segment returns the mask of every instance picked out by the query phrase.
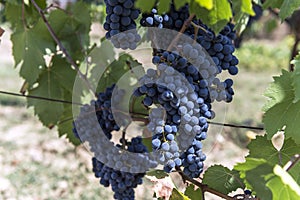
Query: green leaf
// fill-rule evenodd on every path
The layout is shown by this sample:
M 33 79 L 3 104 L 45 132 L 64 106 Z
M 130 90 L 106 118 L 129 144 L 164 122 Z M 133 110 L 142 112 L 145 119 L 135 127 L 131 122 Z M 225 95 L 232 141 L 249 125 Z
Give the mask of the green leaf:
M 279 17 L 280 17 L 282 21 L 288 17 L 290 17 L 293 13 L 293 12 L 299 8 L 300 4 L 300 0 L 284 0 L 280 8 Z
M 123 54 L 117 59 L 119 60 L 115 60 L 106 67 L 98 83 L 97 92 L 100 92 L 105 90 L 105 88 L 110 86 L 115 83 L 117 83 L 122 76 L 133 69 L 134 67 L 134 65 L 139 66 L 139 64 L 135 61 L 133 59 L 129 54 Z
M 288 72 L 283 70 L 282 72 L 283 74 L 279 77 L 274 77 L 274 82 L 270 85 L 265 94 L 265 96 L 269 97 L 270 99 L 265 105 L 263 109 L 266 111 L 263 117 L 263 123 L 264 123 L 268 138 L 272 138 L 272 137 L 277 131 L 282 130 L 285 126 L 285 136 L 293 138 L 297 144 L 300 144 L 300 134 L 298 134 L 300 130 L 300 123 L 297 122 L 300 120 L 300 101 L 293 103 L 294 99 L 295 99 L 294 90 L 292 86 L 292 72 Z
M 268 179 L 273 173 L 273 168 L 271 165 L 267 164 L 262 164 L 255 168 L 245 172 L 245 179 L 249 185 L 250 185 L 252 190 L 255 191 L 256 196 L 260 197 L 261 200 L 268 200 L 272 199 L 272 194 L 270 190 L 266 185 Z
M 112 44 L 109 40 L 104 40 L 101 44 L 101 46 L 99 47 L 94 48 L 90 53 L 91 63 L 92 63 L 90 71 L 90 78 L 93 88 L 97 88 L 98 84 L 99 81 L 101 77 L 105 72 L 109 66 L 115 59 L 115 53 L 114 48 Z
M 186 189 L 184 194 L 192 200 L 203 200 L 203 194 L 201 188 L 197 188 L 195 191 L 194 187 L 196 187 L 192 184 L 190 184 Z
M 203 183 L 208 185 L 212 188 L 216 190 L 225 194 L 227 194 L 239 188 L 244 188 L 244 186 L 243 182 L 240 178 L 239 172 L 235 170 L 230 170 L 227 168 L 223 166 L 219 165 L 215 165 L 210 167 L 209 167 L 204 174 L 203 181 Z
M 145 174 L 148 176 L 153 176 L 157 178 L 157 179 L 161 179 L 169 176 L 170 175 L 162 170 L 152 170 L 150 171 L 149 171 Z
M 190 0 L 174 0 L 174 3 L 175 7 L 177 10 L 182 7 L 187 3 L 189 4 L 190 2 Z
M 267 161 L 265 159 L 261 159 L 249 157 L 246 157 L 246 161 L 243 163 L 239 163 L 234 166 L 234 169 L 238 171 L 248 171 L 253 169 L 259 166 L 260 165 L 265 164 Z
M 91 23 L 90 11 L 88 6 L 82 1 L 78 1 L 72 5 L 68 8 L 67 12 L 58 9 L 51 12 L 49 16 L 48 20 L 51 26 L 59 39 L 69 53 L 73 60 L 82 60 L 86 56 L 84 50 L 88 47 L 89 43 L 89 35 Z
M 59 102 L 51 102 L 44 100 L 28 98 L 28 106 L 34 106 L 34 111 L 35 115 L 37 115 L 39 119 L 43 124 L 44 125 L 48 127 L 52 127 L 57 124 L 63 112 L 63 104 Z M 54 99 L 61 100 L 65 99 L 63 97 L 63 90 L 56 76 L 52 71 L 51 68 L 46 68 L 41 74 L 38 80 L 39 85 L 35 88 L 29 90 L 29 95 L 44 97 Z
M 13 29 L 14 28 L 23 30 L 24 28 L 23 24 L 19 22 L 22 22 L 22 5 L 20 4 L 15 4 L 11 2 L 6 2 L 5 9 L 4 13 L 7 20 L 8 21 L 9 21 Z
M 171 0 L 160 0 L 157 8 L 158 9 L 158 13 L 161 14 L 166 12 L 170 10 L 169 9 L 171 4 Z
M 58 80 L 60 85 L 65 89 L 70 92 L 73 92 L 73 88 L 76 76 L 77 76 L 77 72 L 73 69 L 72 69 L 70 64 L 66 61 L 66 58 L 64 58 L 60 55 L 56 55 L 54 56 L 53 56 L 50 64 L 51 66 L 51 71 L 53 74 L 57 79 Z
M 147 115 L 149 114 L 148 109 L 144 106 L 142 102 L 144 98 L 143 96 L 139 97 L 133 97 L 130 102 L 130 107 L 129 109 L 130 113 L 134 113 L 138 115 Z
M 194 0 L 197 4 L 198 2 L 198 5 L 207 9 L 207 10 L 211 10 L 213 7 L 213 0 Z
M 25 29 L 29 27 L 33 27 L 38 21 L 40 19 L 40 15 L 37 11 L 36 9 L 31 3 L 27 4 L 25 0 L 24 4 L 23 5 L 22 1 L 9 0 L 11 1 L 6 1 L 5 4 L 4 9 L 5 9 L 4 13 L 6 18 L 10 23 L 13 30 L 14 29 L 20 31 Z M 46 1 L 44 0 L 36 0 L 36 2 L 42 10 L 46 8 Z
M 234 168 L 235 170 L 239 171 L 241 179 L 242 179 L 245 184 L 247 188 L 253 190 L 257 195 L 257 196 L 262 198 L 266 200 L 271 199 L 271 193 L 269 189 L 265 186 L 266 182 L 266 177 L 268 177 L 271 173 L 272 175 L 272 165 L 268 164 L 266 160 L 249 157 L 247 157 L 245 162 L 237 164 Z
M 196 2 L 192 1 L 190 7 L 190 11 L 191 13 L 195 13 L 198 18 L 201 18 L 202 22 L 207 25 L 213 30 L 217 33 L 221 31 L 223 28 L 229 21 L 232 16 L 232 14 L 230 4 L 227 0 L 213 0 L 213 6 L 211 10 L 206 10 L 208 9 L 199 6 Z
M 55 47 L 54 43 L 47 29 L 42 20 L 39 21 L 34 28 L 30 29 L 26 29 L 25 31 L 12 33 L 11 40 L 13 44 L 13 54 L 16 66 L 21 63 L 20 76 L 23 77 L 31 86 L 38 78 L 40 73 L 42 72 L 45 65 L 45 61 L 43 57 L 46 52 L 46 48 L 53 50 Z
M 46 0 L 35 0 L 36 3 L 41 9 L 45 9 L 47 5 Z
M 234 17 L 236 22 L 236 30 L 240 33 L 245 29 L 249 19 L 249 15 L 255 16 L 255 13 L 252 8 L 252 1 L 250 0 L 242 0 L 244 1 L 238 0 L 233 0 L 232 2 L 233 12 L 235 13 Z
M 248 145 L 249 153 L 248 158 L 254 158 L 263 159 L 265 160 L 272 165 L 277 165 L 275 164 L 283 165 L 291 159 L 291 157 L 295 155 L 300 153 L 300 145 L 298 145 L 290 138 L 286 139 L 281 149 L 277 150 L 273 145 L 271 141 L 267 139 L 267 136 L 257 136 L 255 140 L 252 140 L 250 144 Z
M 273 178 L 266 184 L 271 190 L 273 195 L 272 196 L 272 200 L 291 200 L 300 199 L 300 188 L 299 186 L 291 176 L 283 169 L 279 166 L 277 164 L 274 168 L 274 173 L 278 176 Z
M 189 198 L 175 188 L 173 188 L 172 193 L 169 199 L 170 200 L 190 200 L 190 198 Z
M 76 137 L 75 136 L 72 130 L 73 128 L 73 117 L 72 106 L 70 105 L 65 104 L 63 113 L 60 118 L 57 127 L 58 125 L 58 132 L 60 137 L 66 135 L 67 139 L 74 145 L 77 146 L 81 144 L 80 140 Z
M 148 1 L 142 0 L 136 0 L 135 3 L 135 7 L 141 10 L 142 13 L 147 13 L 151 12 L 152 9 L 155 5 L 156 0 L 146 0 Z
M 266 0 L 263 4 L 263 9 L 270 8 L 268 7 L 275 8 L 280 8 L 283 3 L 284 0 Z
M 106 87 L 110 86 L 116 83 L 119 89 L 125 90 L 125 94 L 119 108 L 126 113 L 129 111 L 130 113 L 143 114 L 141 115 L 148 114 L 148 110 L 143 106 L 141 102 L 143 98 L 141 97 L 138 98 L 132 97 L 134 90 L 138 85 L 138 79 L 145 74 L 144 69 L 138 66 L 142 65 L 135 60 L 128 54 L 122 54 L 118 60 L 114 60 L 109 66 L 105 68 L 105 71 L 101 73 L 102 76 L 98 82 L 97 91 L 98 92 L 104 91 Z
M 143 133 L 143 137 L 142 142 L 146 147 L 149 152 L 152 152 L 152 137 L 146 137 L 146 139 Z M 146 130 L 145 128 L 144 130 Z
M 295 97 L 293 101 L 293 103 L 297 103 L 300 99 L 300 54 L 298 54 L 291 63 L 294 65 L 294 71 L 292 75 L 292 86 L 294 87 L 295 91 Z

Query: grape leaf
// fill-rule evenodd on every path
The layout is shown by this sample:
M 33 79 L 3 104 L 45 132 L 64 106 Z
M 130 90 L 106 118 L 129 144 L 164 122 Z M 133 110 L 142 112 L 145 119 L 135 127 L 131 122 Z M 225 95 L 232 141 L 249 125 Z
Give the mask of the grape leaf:
M 66 12 L 62 10 L 55 10 L 50 13 L 48 19 L 49 23 L 53 29 L 57 36 L 68 52 L 73 59 L 74 60 L 82 60 L 86 56 L 84 50 L 89 44 L 89 34 L 91 23 L 91 19 L 89 9 L 85 3 L 81 1 L 77 1 L 77 2 L 68 7 L 68 11 Z
M 149 171 L 145 174 L 148 176 L 153 176 L 157 178 L 157 179 L 161 179 L 169 176 L 170 175 L 162 170 L 152 170 L 150 171 Z
M 115 60 L 108 66 L 107 66 L 100 79 L 98 83 L 97 92 L 104 91 L 106 87 L 110 86 L 115 83 L 117 83 L 122 76 L 127 72 L 132 71 L 135 66 L 139 66 L 138 62 L 133 60 L 133 58 L 128 54 L 123 54 L 117 59 L 119 60 Z
M 11 1 L 7 2 L 6 2 L 4 14 L 7 20 L 8 21 L 9 21 L 13 29 L 15 28 L 18 29 L 24 29 L 24 27 L 22 23 L 20 23 L 22 20 L 22 6 L 23 5 L 14 3 Z
M 270 165 L 274 165 L 278 164 L 282 166 L 286 164 L 293 156 L 300 153 L 300 145 L 298 145 L 294 142 L 292 138 L 289 138 L 285 140 L 283 145 L 281 149 L 277 150 L 273 145 L 269 139 L 268 141 L 266 136 L 263 137 L 259 136 L 248 145 L 249 153 L 249 154 L 246 159 L 250 159 L 254 158 L 259 159 L 263 159 L 267 161 Z M 300 180 L 300 164 L 297 164 L 290 172 L 297 182 L 299 182 Z M 240 169 L 238 168 L 234 168 L 238 170 Z
M 95 88 L 97 87 L 98 83 L 99 80 L 107 68 L 115 59 L 115 53 L 114 48 L 112 44 L 109 40 L 103 40 L 100 47 L 97 47 L 93 49 L 90 53 L 91 63 L 93 63 L 90 70 L 90 78 L 92 86 Z
M 279 151 L 275 148 L 270 140 L 268 140 L 266 136 L 259 136 L 254 140 L 252 140 L 250 144 L 248 146 L 249 151 L 249 155 L 246 157 L 256 158 L 260 158 L 264 159 L 270 163 L 271 165 L 280 164 L 278 165 L 283 165 L 291 159 L 291 157 L 295 155 L 300 153 L 300 145 L 298 145 L 290 138 L 286 139 L 281 149 Z
M 271 179 L 271 180 L 267 182 L 266 186 L 269 187 L 272 192 L 272 200 L 291 200 L 300 199 L 300 188 L 299 186 L 291 176 L 283 169 L 279 166 L 277 164 L 274 168 L 274 173 L 278 176 Z
M 211 10 L 213 7 L 213 0 L 204 0 L 206 1 L 200 0 L 194 0 L 195 2 L 199 4 L 199 6 L 206 8 L 207 10 Z
M 190 200 L 190 198 L 189 198 L 175 188 L 173 188 L 172 193 L 169 199 L 170 200 Z
M 216 190 L 225 194 L 227 194 L 239 188 L 244 188 L 244 186 L 243 182 L 240 178 L 239 172 L 235 170 L 230 170 L 227 168 L 223 166 L 219 165 L 215 165 L 210 167 L 209 167 L 204 174 L 203 179 L 203 183 L 208 185 L 212 188 Z
M 142 0 L 136 0 L 135 3 L 135 7 L 141 10 L 142 13 L 146 13 L 149 12 L 147 13 L 151 12 L 152 9 L 155 5 L 156 0 L 146 0 L 148 1 Z
M 135 60 L 128 54 L 122 54 L 118 60 L 114 60 L 105 70 L 102 74 L 97 87 L 97 92 L 103 91 L 106 87 L 116 83 L 119 89 L 125 90 L 125 95 L 122 101 L 119 106 L 125 113 L 133 113 L 145 115 L 148 115 L 148 110 L 142 105 L 141 100 L 142 102 L 142 97 L 138 98 L 131 98 L 132 94 L 134 90 L 138 85 L 138 78 L 145 74 L 144 69 L 140 66 L 142 65 Z
M 67 62 L 65 58 L 64 58 L 60 55 L 57 55 L 53 56 L 50 64 L 51 66 L 51 70 L 54 76 L 56 76 L 57 79 L 62 87 L 70 92 L 73 92 L 73 88 L 76 76 L 77 76 L 77 72 L 73 69 L 72 69 L 70 64 Z
M 284 0 L 280 8 L 279 16 L 281 19 L 282 20 L 286 19 L 286 18 L 291 16 L 295 10 L 299 8 L 300 4 L 300 0 Z
M 250 189 L 257 193 L 258 198 L 259 197 L 265 197 L 265 200 L 270 199 L 271 195 L 271 193 L 269 189 L 265 186 L 266 182 L 265 177 L 266 177 L 271 174 L 272 174 L 272 165 L 268 164 L 266 160 L 257 158 L 247 157 L 245 162 L 243 163 L 238 163 L 238 164 L 234 166 L 234 171 L 235 170 L 239 171 L 241 179 L 242 179 L 248 189 Z
M 183 6 L 187 3 L 190 3 L 190 0 L 174 0 L 174 4 L 176 9 L 178 10 L 179 8 Z
M 266 130 L 268 134 L 267 135 L 269 139 L 279 130 L 282 130 L 283 127 L 285 127 L 285 136 L 293 138 L 297 144 L 300 144 L 300 134 L 298 134 L 300 130 L 300 123 L 297 122 L 300 120 L 300 102 L 292 103 L 295 98 L 294 91 L 292 85 L 292 72 L 288 72 L 283 69 L 281 77 L 274 77 L 274 81 L 269 87 L 265 93 L 265 96 L 269 97 L 270 99 L 265 105 L 263 109 L 265 113 L 263 117 L 263 121 Z
M 34 106 L 34 111 L 35 115 L 37 115 L 39 119 L 45 126 L 50 127 L 56 125 L 61 116 L 63 112 L 63 104 L 58 102 L 51 102 L 43 100 L 37 99 L 28 98 L 27 101 L 28 102 L 28 106 Z M 57 78 L 53 73 L 51 69 L 47 68 L 49 69 L 44 69 L 44 70 L 39 77 L 38 81 L 39 85 L 38 86 L 34 88 L 29 90 L 29 95 L 31 95 L 49 98 L 54 99 L 63 100 L 63 90 Z
M 275 8 L 280 8 L 282 5 L 284 0 L 266 0 L 263 4 L 263 9 L 270 8 L 268 7 Z
M 195 13 L 197 17 L 201 18 L 201 21 L 208 26 L 217 33 L 221 31 L 223 28 L 229 21 L 232 16 L 231 8 L 230 3 L 226 0 L 213 0 L 213 6 L 211 10 L 201 7 L 196 2 L 192 1 L 190 5 L 190 11 L 191 13 Z
M 73 119 L 72 106 L 70 105 L 65 104 L 64 106 L 64 110 L 61 116 L 57 125 L 58 127 L 58 132 L 60 137 L 64 136 L 65 134 L 68 139 L 73 145 L 77 146 L 82 143 L 80 141 L 77 137 L 76 138 L 72 130 L 73 128 Z
M 292 86 L 294 87 L 295 93 L 295 97 L 293 101 L 293 103 L 297 103 L 300 99 L 300 54 L 298 54 L 291 63 L 294 65 L 294 71 L 292 75 Z
M 201 188 L 197 188 L 195 191 L 194 186 L 193 184 L 190 184 L 186 189 L 184 194 L 190 198 L 192 200 L 203 200 L 203 194 Z
M 170 6 L 171 2 L 171 0 L 160 0 L 157 8 L 158 9 L 158 13 L 161 14 L 166 12 L 169 11 Z
M 22 5 L 22 1 L 16 1 L 10 0 L 12 1 L 6 1 L 4 8 L 5 9 L 4 13 L 6 18 L 11 24 L 12 28 L 19 31 L 23 30 L 24 32 L 25 28 L 32 27 L 35 25 L 40 18 L 40 15 L 32 4 L 28 2 L 28 3 L 24 2 L 24 5 Z M 46 9 L 46 0 L 36 0 L 37 5 L 42 9 Z M 22 16 L 25 16 L 25 21 Z
M 235 13 L 234 17 L 236 22 L 236 27 L 235 25 L 236 30 L 240 33 L 245 29 L 249 19 L 249 15 L 255 15 L 255 13 L 252 8 L 252 1 L 250 0 L 241 1 L 239 0 L 233 0 L 232 2 L 233 12 Z
M 272 194 L 270 190 L 266 185 L 268 179 L 273 173 L 273 167 L 270 165 L 266 163 L 266 164 L 259 165 L 259 166 L 255 168 L 245 172 L 245 180 L 248 182 L 247 187 L 249 183 L 251 187 L 256 194 L 262 200 L 268 200 L 272 199 Z
M 246 157 L 246 161 L 243 163 L 237 163 L 234 167 L 234 169 L 241 172 L 244 171 L 248 171 L 253 169 L 267 162 L 265 159 L 261 159 L 249 157 Z
M 45 65 L 45 61 L 43 57 L 45 53 L 46 48 L 54 50 L 55 46 L 54 43 L 47 29 L 42 20 L 39 20 L 35 27 L 31 29 L 27 29 L 23 31 L 12 33 L 11 40 L 13 44 L 13 54 L 15 62 L 15 67 L 21 62 L 20 75 L 22 77 L 31 85 L 38 79 L 40 73 L 42 72 Z

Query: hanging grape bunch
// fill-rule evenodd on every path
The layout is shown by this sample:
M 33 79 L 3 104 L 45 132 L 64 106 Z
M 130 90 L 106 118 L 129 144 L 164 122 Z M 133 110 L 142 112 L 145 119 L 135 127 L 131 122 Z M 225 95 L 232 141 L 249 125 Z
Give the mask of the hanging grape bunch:
M 139 17 L 139 10 L 134 8 L 134 0 L 105 0 L 106 8 L 106 21 L 104 24 L 104 28 L 107 32 L 106 34 L 106 38 L 111 40 L 111 41 L 116 48 L 128 49 L 135 49 L 137 44 L 141 38 L 137 33 L 135 20 Z
M 142 182 L 142 178 L 149 169 L 162 165 L 165 172 L 182 171 L 188 178 L 198 178 L 203 171 L 204 163 L 206 156 L 202 150 L 202 141 L 206 139 L 209 126 L 207 120 L 214 118 L 215 114 L 212 108 L 212 102 L 217 101 L 231 102 L 234 94 L 232 79 L 220 80 L 217 76 L 226 71 L 231 75 L 236 75 L 238 71 L 238 59 L 233 55 L 234 49 L 233 41 L 235 37 L 234 25 L 230 22 L 217 35 L 197 18 L 189 14 L 189 5 L 187 4 L 177 10 L 172 3 L 169 12 L 159 15 L 157 9 L 153 8 L 150 13 L 142 13 L 140 21 L 141 26 L 148 27 L 148 38 L 153 49 L 152 62 L 156 68 L 147 70 L 146 74 L 139 79 L 139 86 L 133 91 L 133 98 L 143 98 L 142 103 L 148 110 L 148 123 L 146 128 L 152 135 L 152 149 L 147 149 L 141 137 L 134 137 L 129 141 L 125 139 L 126 129 L 118 144 L 111 141 L 113 131 L 120 131 L 120 126 L 125 126 L 117 123 L 113 112 L 112 105 L 118 105 L 125 93 L 114 85 L 98 95 L 98 99 L 83 107 L 78 117 L 74 123 L 74 132 L 82 142 L 89 142 L 90 148 L 94 155 L 93 160 L 93 170 L 96 177 L 100 179 L 100 184 L 106 187 L 111 186 L 115 199 L 134 199 L 134 188 Z M 107 31 L 106 36 L 116 48 L 128 49 L 135 49 L 141 38 L 137 33 L 135 20 L 138 18 L 140 11 L 134 8 L 134 0 L 105 0 L 107 17 L 103 28 Z M 124 152 L 137 153 L 138 159 L 129 159 L 130 155 Z M 182 31 L 183 35 L 178 38 L 178 31 Z M 174 31 L 169 32 L 163 29 Z

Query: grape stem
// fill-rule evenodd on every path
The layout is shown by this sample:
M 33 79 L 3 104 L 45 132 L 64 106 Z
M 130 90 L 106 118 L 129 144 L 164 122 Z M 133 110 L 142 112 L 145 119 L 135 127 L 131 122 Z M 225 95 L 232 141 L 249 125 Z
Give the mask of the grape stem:
M 297 154 L 293 156 L 290 161 L 289 160 L 283 168 L 285 171 L 289 171 L 291 169 L 300 161 L 300 154 Z
M 201 26 L 196 24 L 197 23 L 195 23 L 191 21 L 192 22 L 190 22 L 192 26 L 193 26 L 197 29 L 197 33 L 199 29 L 200 29 L 206 33 L 207 33 L 207 30 Z
M 204 193 L 207 192 L 208 192 L 215 195 L 223 198 L 227 200 L 234 200 L 234 198 L 232 197 L 215 190 L 209 187 L 208 185 L 204 184 L 201 183 L 196 180 L 189 177 L 185 175 L 181 169 L 180 168 L 176 168 L 178 173 L 180 174 L 184 182 L 187 181 L 188 181 L 192 183 L 200 188 L 201 188 L 203 196 L 201 197 L 204 199 L 205 199 L 204 197 Z
M 51 36 L 59 47 L 66 57 L 67 61 L 73 66 L 81 78 L 83 79 L 87 86 L 90 91 L 96 96 L 96 93 L 95 93 L 93 88 L 85 75 L 80 71 L 79 67 L 73 59 L 67 50 L 58 38 L 56 34 L 50 24 L 46 17 L 44 12 L 38 5 L 35 1 L 36 0 L 30 0 L 42 18 Z
M 192 21 L 195 16 L 195 14 L 191 14 L 189 17 L 184 23 L 179 32 L 176 36 L 172 41 L 170 45 L 168 47 L 167 51 L 171 51 L 172 48 L 176 43 L 179 39 L 180 37 L 184 32 L 189 25 Z
M 22 22 L 24 30 L 28 29 L 27 28 L 27 24 L 25 16 L 25 4 L 24 0 L 22 2 Z

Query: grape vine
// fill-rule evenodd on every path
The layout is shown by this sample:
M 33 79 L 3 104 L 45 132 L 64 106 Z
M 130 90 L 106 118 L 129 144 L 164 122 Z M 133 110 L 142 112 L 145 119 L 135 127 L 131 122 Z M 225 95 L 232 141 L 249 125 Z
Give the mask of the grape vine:
M 28 106 L 33 106 L 35 113 L 43 124 L 51 129 L 56 125 L 60 136 L 65 134 L 74 145 L 83 144 L 92 154 L 92 170 L 100 185 L 111 188 L 115 199 L 135 199 L 135 188 L 151 175 L 159 179 L 167 177 L 172 173 L 178 173 L 186 186 L 183 190 L 174 187 L 169 200 L 205 198 L 205 193 L 210 193 L 225 199 L 300 199 L 299 180 L 299 153 L 300 146 L 298 115 L 300 94 L 299 83 L 300 56 L 295 57 L 293 63 L 295 72 L 282 71 L 281 75 L 275 78 L 265 95 L 271 99 L 265 105 L 263 118 L 264 128 L 215 122 L 214 118 L 220 114 L 214 111 L 214 103 L 232 103 L 235 94 L 233 77 L 239 73 L 239 60 L 235 54 L 239 30 L 249 22 L 245 19 L 256 12 L 261 14 L 262 9 L 278 9 L 278 16 L 283 20 L 292 14 L 300 5 L 296 3 L 289 7 L 286 0 L 272 4 L 271 0 L 259 2 L 232 0 L 208 1 L 182 0 L 152 1 L 132 0 L 77 1 L 68 4 L 63 8 L 53 4 L 48 5 L 45 0 L 1 1 L 0 13 L 5 15 L 1 20 L 7 21 L 12 31 L 13 54 L 16 66 L 20 66 L 20 76 L 25 79 L 20 94 L 0 90 L 1 94 L 27 97 Z M 243 163 L 238 163 L 231 169 L 221 165 L 206 166 L 205 138 L 211 137 L 208 132 L 212 125 L 217 125 L 264 130 L 267 134 L 252 140 L 247 147 L 250 150 Z M 105 34 L 101 40 L 101 45 L 93 44 L 89 33 L 92 27 L 92 5 L 98 7 L 97 14 L 105 16 L 101 24 Z M 151 46 L 152 54 L 146 55 L 151 67 L 141 70 L 139 61 L 130 54 L 139 48 L 139 44 Z M 276 149 L 271 141 L 272 136 L 279 131 L 284 132 L 285 137 L 281 150 Z M 136 122 L 140 128 L 133 131 L 129 127 Z M 91 100 L 86 104 L 87 94 L 91 94 Z M 283 188 L 283 192 L 278 194 L 278 188 Z M 259 10 L 253 9 L 253 5 L 258 6 Z

